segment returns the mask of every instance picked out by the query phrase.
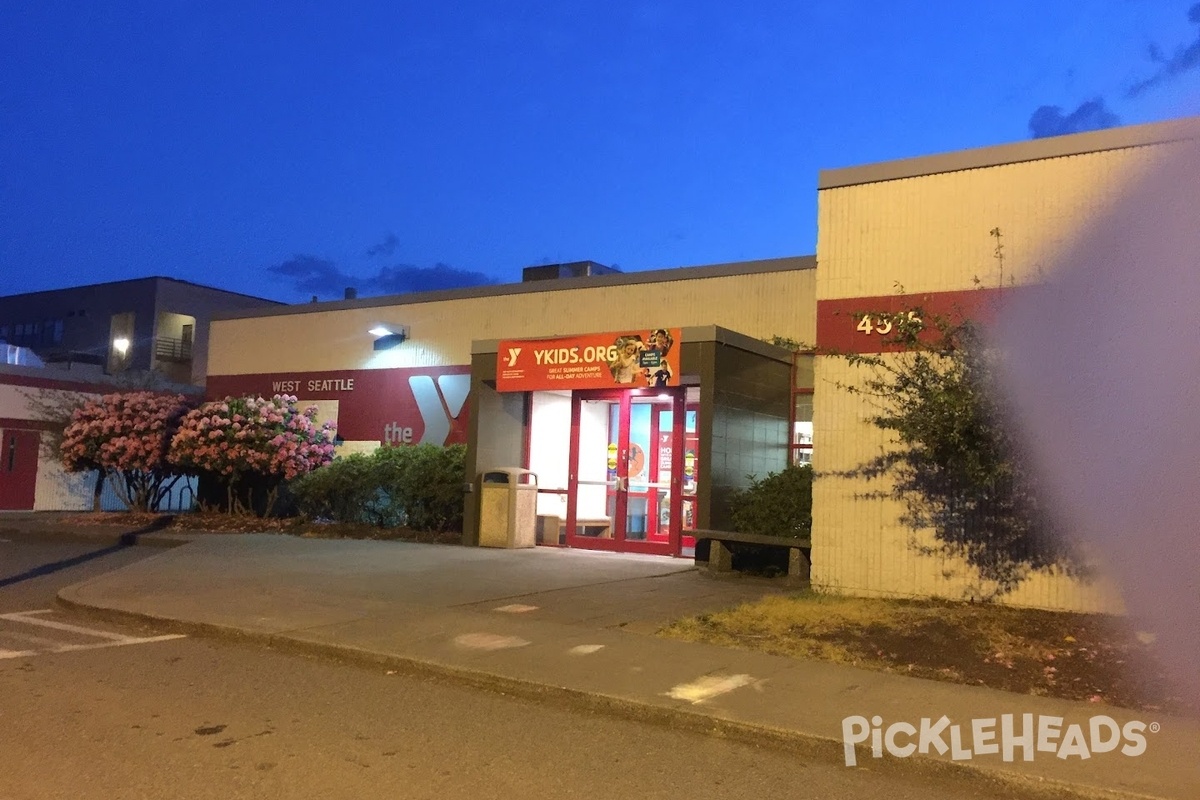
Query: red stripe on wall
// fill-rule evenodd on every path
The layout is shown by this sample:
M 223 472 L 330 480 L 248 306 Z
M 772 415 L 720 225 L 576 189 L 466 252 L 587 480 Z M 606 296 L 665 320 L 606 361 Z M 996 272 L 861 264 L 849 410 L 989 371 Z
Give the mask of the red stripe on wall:
M 297 396 L 302 404 L 323 400 L 338 400 L 338 433 L 344 440 L 417 443 L 424 440 L 426 430 L 448 431 L 444 440 L 433 441 L 437 445 L 466 442 L 469 399 L 451 415 L 443 382 L 449 380 L 470 382 L 470 365 L 447 366 L 234 375 L 208 375 L 206 395 L 209 399 L 256 394 L 267 398 L 279 393 Z
M 45 377 L 10 374 L 0 374 L 0 385 L 13 385 L 34 388 L 52 389 L 102 394 L 120 391 L 118 387 L 111 384 L 88 383 L 84 382 Z
M 0 429 L 4 429 L 9 430 L 13 429 L 36 430 L 42 431 L 55 429 L 56 424 L 42 420 L 35 420 L 0 417 Z
M 889 322 L 912 312 L 928 322 L 940 318 L 952 323 L 968 319 L 985 322 L 994 317 L 1004 297 L 1022 289 L 1017 287 L 1009 289 L 979 288 L 970 290 L 863 297 L 817 301 L 817 348 L 820 353 L 876 353 L 901 351 L 903 347 L 894 342 L 894 325 L 889 331 Z M 926 329 L 931 337 L 936 334 L 936 325 L 927 324 Z

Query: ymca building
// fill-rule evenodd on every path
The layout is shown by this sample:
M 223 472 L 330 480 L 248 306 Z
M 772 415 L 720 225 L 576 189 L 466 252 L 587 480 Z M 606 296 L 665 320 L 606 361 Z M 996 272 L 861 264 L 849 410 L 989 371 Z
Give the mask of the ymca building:
M 985 589 L 967 564 L 927 551 L 932 535 L 904 527 L 897 502 L 878 496 L 879 485 L 832 477 L 858 466 L 888 446 L 886 435 L 871 425 L 869 401 L 853 391 L 865 374 L 830 351 L 880 353 L 886 316 L 919 308 L 933 314 L 978 309 L 1009 286 L 1037 282 L 1093 221 L 1109 211 L 1116 192 L 1179 142 L 1200 135 L 1200 120 L 1186 119 L 820 172 L 816 255 L 623 274 L 589 262 L 528 269 L 522 283 L 224 313 L 211 324 L 208 394 L 293 392 L 337 422 L 344 452 L 372 449 L 386 443 L 464 443 L 470 476 L 501 468 L 526 468 L 536 475 L 540 542 L 548 545 L 675 555 L 690 553 L 690 530 L 727 527 L 729 493 L 791 462 L 811 460 L 816 471 L 811 559 L 813 587 L 860 595 L 964 597 Z M 1086 611 L 1119 610 L 1120 602 L 1109 582 L 1040 574 L 1028 578 L 1006 601 L 1019 605 Z M 465 542 L 477 542 L 476 502 L 467 496 Z

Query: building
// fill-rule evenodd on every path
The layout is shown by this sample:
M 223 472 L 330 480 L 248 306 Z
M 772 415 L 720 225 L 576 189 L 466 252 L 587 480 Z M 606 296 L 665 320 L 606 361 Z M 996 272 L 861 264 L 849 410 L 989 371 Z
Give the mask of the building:
M 920 308 L 927 314 L 988 314 L 1017 286 L 1041 282 L 1090 226 L 1114 211 L 1122 189 L 1184 140 L 1200 138 L 1200 118 L 1121 128 L 824 172 L 820 173 L 818 193 L 817 345 L 824 350 L 880 353 L 880 328 L 864 311 L 894 314 Z M 986 589 L 965 562 L 922 554 L 920 546 L 933 544 L 928 531 L 915 534 L 901 523 L 898 503 L 866 496 L 863 482 L 821 478 L 814 485 L 813 583 L 820 588 L 859 595 L 963 597 Z M 818 356 L 816 366 L 814 465 L 818 475 L 832 475 L 858 465 L 888 445 L 883 433 L 862 421 L 871 415 L 865 399 L 848 391 L 864 377 L 842 359 Z M 1117 611 L 1122 607 L 1110 582 L 1102 580 L 1087 582 L 1039 573 L 1024 581 L 1006 601 L 1028 606 L 1085 611 Z
M 154 277 L 0 297 L 0 428 L 0 510 L 77 510 L 93 508 L 94 476 L 75 476 L 64 474 L 52 446 L 54 423 L 46 418 L 72 402 L 139 385 L 196 394 L 204 383 L 209 321 L 215 312 L 273 307 L 281 303 L 168 278 Z M 103 497 L 104 508 L 120 507 L 111 492 Z
M 879 495 L 884 486 L 837 478 L 889 446 L 862 397 L 852 391 L 864 375 L 830 352 L 879 352 L 888 315 L 909 312 L 983 314 L 1014 286 L 1037 283 L 1094 219 L 1111 210 L 1121 187 L 1182 140 L 1200 137 L 1199 119 L 1046 139 L 823 172 L 819 175 L 817 255 L 808 257 L 620 274 L 590 262 L 534 268 L 520 284 L 221 313 L 213 318 L 208 394 L 287 393 L 318 405 L 324 418 L 336 420 L 347 451 L 398 443 L 466 443 L 470 476 L 505 467 L 527 468 L 537 475 L 540 539 L 544 544 L 680 555 L 690 552 L 688 530 L 728 525 L 728 493 L 792 460 L 812 459 L 818 476 L 814 486 L 813 581 L 816 588 L 862 595 L 957 598 L 988 593 L 968 564 L 950 556 L 929 554 L 931 532 L 906 529 L 897 503 Z M 1078 611 L 1117 611 L 1121 601 L 1110 584 L 1038 573 L 1005 599 L 1013 604 Z M 466 542 L 477 542 L 476 497 L 466 496 Z M 777 338 L 816 345 L 818 355 L 797 354 L 769 343 Z
M 318 405 L 324 418 L 336 420 L 346 448 L 373 449 L 384 443 L 466 443 L 469 475 L 505 467 L 529 468 L 537 475 L 544 544 L 679 555 L 693 545 L 686 530 L 727 525 L 726 497 L 754 476 L 783 468 L 799 436 L 808 448 L 811 368 L 795 371 L 792 351 L 766 343 L 774 337 L 812 342 L 815 332 L 814 259 L 782 259 L 624 274 L 583 264 L 531 268 L 522 283 L 390 297 L 348 300 L 225 314 L 213 321 L 208 395 L 288 393 Z M 468 497 L 465 539 L 477 539 L 475 503 Z
M 47 511 L 92 510 L 95 496 L 96 473 L 68 474 L 62 468 L 56 448 L 62 420 L 74 407 L 105 394 L 126 389 L 119 376 L 103 374 L 98 366 L 67 371 L 38 365 L 22 349 L 8 344 L 5 348 L 13 358 L 11 363 L 0 364 L 0 511 Z M 195 480 L 187 479 L 179 482 L 163 508 L 177 510 L 190 508 L 190 498 L 194 496 Z M 123 508 L 112 488 L 106 485 L 100 491 L 101 506 L 105 511 Z M 199 395 L 200 391 L 196 386 L 160 383 L 159 390 Z
M 50 367 L 99 366 L 107 373 L 154 371 L 173 383 L 203 385 L 209 320 L 214 313 L 277 306 L 277 302 L 165 277 L 152 277 L 5 296 L 0 296 L 0 341 L 28 349 Z

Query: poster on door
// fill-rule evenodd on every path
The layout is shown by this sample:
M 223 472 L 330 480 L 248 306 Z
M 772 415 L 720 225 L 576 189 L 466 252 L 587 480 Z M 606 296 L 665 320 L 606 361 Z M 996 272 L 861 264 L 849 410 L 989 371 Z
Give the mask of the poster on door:
M 677 361 L 682 329 L 676 328 L 643 329 L 536 340 L 502 340 L 497 348 L 497 391 L 528 391 L 668 387 L 681 385 Z
M 660 433 L 658 450 L 659 456 L 659 480 L 664 480 L 664 476 L 669 477 L 671 470 L 672 449 L 671 444 L 672 435 L 669 433 Z

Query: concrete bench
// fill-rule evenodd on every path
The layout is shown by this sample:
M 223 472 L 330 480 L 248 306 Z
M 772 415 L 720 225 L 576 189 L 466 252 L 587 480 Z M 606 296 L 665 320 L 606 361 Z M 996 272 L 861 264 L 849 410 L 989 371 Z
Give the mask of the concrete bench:
M 565 518 L 551 515 L 537 515 L 537 543 L 542 544 L 560 545 L 565 542 L 566 523 Z M 612 539 L 612 520 L 608 518 L 589 519 L 581 518 L 576 520 L 576 529 L 579 536 L 586 536 L 594 538 Z
M 732 571 L 732 552 L 728 546 L 731 543 L 747 544 L 768 547 L 784 548 L 789 549 L 787 579 L 788 584 L 804 584 L 809 581 L 811 565 L 803 550 L 811 550 L 811 538 L 800 538 L 780 537 L 711 530 L 696 530 L 688 532 L 696 538 L 696 559 L 698 564 L 703 550 L 701 542 L 708 542 L 708 554 L 707 569 L 711 574 L 723 573 Z

